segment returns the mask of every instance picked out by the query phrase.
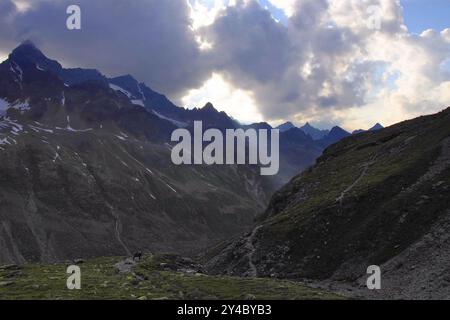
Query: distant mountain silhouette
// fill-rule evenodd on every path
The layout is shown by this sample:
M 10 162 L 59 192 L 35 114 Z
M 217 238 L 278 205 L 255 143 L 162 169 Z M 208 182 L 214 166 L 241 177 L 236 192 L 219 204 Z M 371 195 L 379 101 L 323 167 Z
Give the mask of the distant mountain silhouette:
M 360 129 L 358 130 L 353 131 L 352 134 L 358 134 L 366 132 L 370 132 L 377 131 L 385 128 L 380 124 L 378 123 L 371 128 L 367 130 Z
M 343 139 L 344 138 L 351 136 L 351 134 L 345 130 L 338 126 L 336 126 L 332 128 L 330 132 L 317 142 L 323 145 L 321 146 L 327 147 Z
M 371 131 L 377 131 L 385 128 L 383 127 L 385 126 L 380 125 L 382 124 L 377 123 L 377 124 L 373 126 L 373 127 L 368 130 Z
M 278 128 L 275 128 L 280 130 L 280 132 L 284 132 L 289 130 L 296 127 L 295 126 L 292 122 L 287 122 L 283 124 L 277 127 Z
M 299 128 L 302 129 L 306 134 L 310 135 L 313 139 L 314 140 L 318 140 L 322 139 L 330 133 L 330 130 L 321 130 L 314 127 L 308 123 L 306 123 L 303 127 Z

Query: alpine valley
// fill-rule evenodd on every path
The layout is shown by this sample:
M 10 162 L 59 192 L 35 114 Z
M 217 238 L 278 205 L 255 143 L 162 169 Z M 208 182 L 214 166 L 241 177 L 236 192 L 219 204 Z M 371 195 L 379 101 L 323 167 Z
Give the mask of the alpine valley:
M 259 165 L 174 165 L 171 160 L 171 133 L 179 127 L 193 132 L 195 121 L 202 121 L 203 129 L 273 129 L 268 123 L 242 124 L 208 103 L 203 108 L 185 109 L 177 106 L 166 97 L 128 75 L 109 79 L 97 70 L 64 68 L 61 64 L 48 58 L 32 43 L 28 41 L 18 46 L 0 66 L 0 298 L 23 299 L 103 298 L 108 299 L 338 299 L 345 297 L 383 298 L 448 298 L 450 294 L 450 196 L 450 109 L 384 128 L 379 124 L 366 131 L 360 130 L 350 133 L 337 126 L 329 130 L 320 130 L 309 124 L 297 128 L 291 121 L 280 126 L 280 170 L 276 176 L 261 176 Z M 68 292 L 65 287 L 65 267 L 70 263 L 83 264 L 83 272 L 89 274 L 82 292 Z M 366 288 L 367 267 L 371 265 L 381 266 L 383 291 L 371 291 Z M 131 259 L 137 253 L 140 260 Z
M 211 103 L 200 109 L 188 110 L 176 106 L 165 97 L 128 75 L 109 79 L 96 70 L 76 69 L 65 69 L 56 61 L 49 59 L 32 43 L 28 41 L 16 48 L 0 66 L 0 263 L 51 262 L 69 259 L 129 254 L 139 250 L 144 252 L 167 251 L 185 254 L 196 252 L 219 241 L 228 239 L 252 226 L 254 218 L 264 211 L 273 192 L 300 171 L 311 165 L 322 152 L 324 145 L 315 141 L 298 128 L 292 128 L 281 135 L 282 167 L 278 176 L 269 178 L 261 177 L 257 166 L 176 166 L 171 163 L 171 133 L 178 128 L 192 130 L 194 121 L 202 121 L 204 128 L 232 129 L 253 127 L 270 129 L 268 123 L 243 126 L 223 112 L 217 111 Z

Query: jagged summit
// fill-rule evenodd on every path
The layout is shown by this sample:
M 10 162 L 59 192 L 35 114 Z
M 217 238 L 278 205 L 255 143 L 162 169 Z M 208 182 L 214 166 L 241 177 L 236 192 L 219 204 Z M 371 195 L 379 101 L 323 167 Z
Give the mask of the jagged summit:
M 315 140 L 319 140 L 325 137 L 331 131 L 327 130 L 321 130 L 312 126 L 308 121 L 301 129 Z
M 376 123 L 373 127 L 367 130 L 363 130 L 363 129 L 356 130 L 352 132 L 353 135 L 368 132 L 372 132 L 384 129 L 384 125 L 383 127 L 380 123 Z
M 27 67 L 34 67 L 37 65 L 42 68 L 50 69 L 56 71 L 60 71 L 63 67 L 56 61 L 50 59 L 43 54 L 42 51 L 37 48 L 34 43 L 29 40 L 26 40 L 13 50 L 11 54 L 9 55 L 9 59 L 17 63 L 22 66 Z
M 281 132 L 285 132 L 293 128 L 295 128 L 295 125 L 291 122 L 287 122 L 277 127 L 280 131 Z
M 302 129 L 295 127 L 292 128 L 284 132 L 283 133 L 283 137 L 287 137 L 289 139 L 287 140 L 298 142 L 308 140 L 312 140 L 311 136 L 303 131 Z
M 332 128 L 328 135 L 328 137 L 338 138 L 341 139 L 345 137 L 350 136 L 350 133 L 345 130 L 342 128 L 338 126 L 336 126 Z
M 27 40 L 23 42 L 18 46 L 11 52 L 10 56 L 15 57 L 27 57 L 31 59 L 48 59 L 42 52 L 42 51 L 37 48 L 34 43 L 29 40 Z
M 140 84 L 139 83 L 132 75 L 129 74 L 123 75 L 108 79 L 111 81 L 109 82 L 120 82 L 129 85 L 135 86 L 135 87 Z
M 131 81 L 138 82 L 132 75 L 128 74 L 124 75 L 116 77 L 116 79 L 120 78 L 121 79 Z
M 35 50 L 41 52 L 35 44 L 34 42 L 28 39 L 20 43 L 13 51 L 20 49 L 21 49 L 25 48 L 29 50 Z
M 41 50 L 35 45 L 35 43 L 30 40 L 25 40 L 19 44 L 12 52 L 24 50 L 22 51 L 33 51 L 38 52 L 41 54 L 42 54 Z
M 344 132 L 347 133 L 349 133 L 342 128 L 338 126 L 334 126 L 331 130 L 330 132 L 331 134 L 344 133 Z
M 247 129 L 251 128 L 252 129 L 258 130 L 262 129 L 269 130 L 273 129 L 271 125 L 266 122 L 261 122 L 259 123 L 255 123 L 247 125 L 243 125 L 243 128 Z
M 207 102 L 209 103 L 206 103 L 204 107 L 201 109 L 204 111 L 213 111 L 217 112 L 217 110 L 211 102 Z
M 108 83 L 107 78 L 96 69 L 88 69 L 78 68 L 66 69 L 57 61 L 49 58 L 31 41 L 27 40 L 22 43 L 16 48 L 12 52 L 9 56 L 8 62 L 18 66 L 26 72 L 28 70 L 36 70 L 50 72 L 62 80 L 66 85 L 75 85 L 90 81 L 95 81 L 100 83 L 106 87 Z
M 329 132 L 329 133 L 324 136 L 320 140 L 320 141 L 324 146 L 328 146 L 333 144 L 341 140 L 342 139 L 347 137 L 351 135 L 350 133 L 338 126 L 334 126 Z
M 379 130 L 384 129 L 384 125 L 383 127 L 380 123 L 376 123 L 373 127 L 368 130 L 371 131 L 375 131 Z

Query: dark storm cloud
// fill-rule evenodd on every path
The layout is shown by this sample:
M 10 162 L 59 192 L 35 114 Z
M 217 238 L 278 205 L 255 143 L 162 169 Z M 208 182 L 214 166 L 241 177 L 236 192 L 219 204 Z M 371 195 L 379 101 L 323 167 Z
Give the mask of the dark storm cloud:
M 13 26 L 14 28 L 14 19 L 16 11 L 16 7 L 11 1 L 7 0 L 0 0 L 0 49 L 3 49 L 11 47 L 15 44 L 12 36 L 15 32 Z
M 10 0 L 0 0 L 4 9 L 0 12 L 2 24 L 6 24 L 0 34 L 0 40 L 8 46 L 30 38 L 49 55 L 66 65 L 96 68 L 110 76 L 129 73 L 177 101 L 189 89 L 199 87 L 215 71 L 220 71 L 234 86 L 253 92 L 260 111 L 267 120 L 287 118 L 311 108 L 342 108 L 361 103 L 364 95 L 363 79 L 357 73 L 351 80 L 343 79 L 342 71 L 335 70 L 336 60 L 352 53 L 353 47 L 359 40 L 351 31 L 344 28 L 326 28 L 321 23 L 328 8 L 328 0 L 303 0 L 298 2 L 298 9 L 287 25 L 275 22 L 268 10 L 261 7 L 257 1 L 240 1 L 224 10 L 212 25 L 202 28 L 196 35 L 191 27 L 189 7 L 185 0 L 162 1 L 158 0 L 58 1 L 40 0 L 31 2 L 31 9 L 21 13 L 15 13 Z M 66 7 L 71 4 L 78 4 L 82 10 L 82 31 L 69 31 L 66 27 Z M 214 45 L 211 50 L 201 52 L 195 39 L 198 34 Z M 307 79 L 302 74 L 302 68 L 308 64 L 312 66 Z M 363 70 L 367 66 L 361 65 L 358 70 Z
M 23 13 L 13 14 L 13 7 L 10 0 L 0 0 L 2 28 L 0 32 L 0 47 L 10 47 L 26 39 L 34 41 L 48 56 L 58 59 L 66 65 L 96 68 L 109 75 L 131 74 L 160 91 L 172 95 L 176 95 L 189 88 L 199 86 L 208 75 L 204 68 L 204 64 L 194 34 L 190 28 L 189 9 L 185 0 L 162 1 L 158 0 L 119 0 L 97 1 L 88 0 L 68 1 L 31 1 L 32 8 Z M 82 30 L 70 31 L 66 29 L 66 8 L 72 4 L 78 4 L 82 11 Z
M 0 39 L 9 46 L 30 38 L 48 55 L 60 61 L 65 65 L 96 68 L 110 76 L 129 73 L 177 101 L 188 89 L 199 87 L 215 71 L 219 71 L 236 87 L 253 92 L 261 113 L 268 119 L 287 118 L 312 106 L 328 108 L 338 107 L 339 103 L 354 103 L 350 97 L 357 97 L 361 89 L 358 85 L 341 81 L 342 75 L 332 73 L 337 56 L 348 54 L 355 39 L 349 30 L 321 28 L 320 23 L 329 3 L 324 0 L 304 0 L 298 3 L 299 9 L 289 22 L 290 26 L 278 23 L 272 18 L 270 12 L 261 7 L 257 1 L 237 1 L 237 5 L 226 8 L 212 25 L 203 28 L 197 33 L 213 44 L 213 49 L 206 51 L 199 50 L 189 16 L 189 8 L 185 0 L 162 1 L 158 0 L 58 1 L 40 0 L 31 2 L 31 10 L 14 14 L 10 0 L 0 0 L 5 8 L 0 14 L 6 25 Z M 71 4 L 78 4 L 82 10 L 82 31 L 69 31 L 66 27 L 66 7 Z M 312 60 L 319 62 L 307 80 L 301 76 L 301 67 Z M 319 92 L 325 84 L 333 89 L 324 96 Z
M 266 120 L 312 118 L 321 121 L 336 112 L 342 115 L 342 110 L 366 105 L 379 88 L 393 86 L 380 78 L 382 74 L 392 64 L 401 69 L 403 84 L 391 101 L 405 101 L 411 98 L 414 103 L 422 100 L 410 94 L 411 85 L 420 88 L 425 77 L 433 87 L 440 84 L 437 74 L 443 60 L 448 59 L 449 33 L 415 37 L 408 34 L 402 23 L 402 11 L 398 1 L 380 0 L 297 0 L 293 16 L 278 24 L 269 13 L 255 0 L 235 0 L 236 4 L 221 11 L 212 24 L 196 30 L 191 29 L 190 10 L 186 0 L 19 0 L 31 3 L 31 9 L 18 13 L 10 0 L 0 0 L 0 52 L 10 50 L 22 40 L 31 39 L 49 56 L 60 61 L 65 65 L 96 68 L 110 76 L 130 74 L 178 102 L 189 89 L 198 88 L 217 71 L 236 88 L 248 90 L 253 94 L 258 110 Z M 66 9 L 69 4 L 79 4 L 82 10 L 82 31 L 70 31 L 66 29 Z M 377 31 L 367 27 L 368 5 L 378 5 L 383 8 L 382 21 L 383 28 Z M 414 71 L 421 76 L 410 77 L 412 67 L 403 65 L 395 53 L 410 52 L 427 52 L 427 59 L 422 59 L 420 54 L 410 54 Z M 204 51 L 199 49 L 198 36 L 212 44 L 212 48 Z M 429 61 L 426 69 L 422 67 L 422 61 Z M 394 49 L 382 51 L 379 46 Z M 412 82 L 406 82 L 406 75 Z
M 263 9 L 257 2 L 251 2 L 246 5 L 242 4 L 227 8 L 223 15 L 216 19 L 214 24 L 204 29 L 203 36 L 213 43 L 214 65 L 226 72 L 231 72 L 240 78 L 249 78 L 262 83 L 275 80 L 290 66 L 295 56 L 300 52 L 294 52 L 285 26 L 275 22 L 268 11 Z
M 294 14 L 290 21 L 297 30 L 302 30 L 306 31 L 311 29 L 315 27 L 320 24 L 323 14 L 328 10 L 329 4 L 327 0 L 305 0 L 297 2 L 297 9 Z

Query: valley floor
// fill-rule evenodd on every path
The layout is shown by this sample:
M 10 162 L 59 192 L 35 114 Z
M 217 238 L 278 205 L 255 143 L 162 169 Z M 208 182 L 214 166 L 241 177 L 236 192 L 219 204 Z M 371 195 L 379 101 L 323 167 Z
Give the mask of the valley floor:
M 344 299 L 340 295 L 329 293 L 320 289 L 313 289 L 294 282 L 271 279 L 242 278 L 219 276 L 209 276 L 202 274 L 195 263 L 189 260 L 172 255 L 160 255 L 156 256 L 147 256 L 137 263 L 131 260 L 117 257 L 93 259 L 79 264 L 81 271 L 81 290 L 68 290 L 66 285 L 67 279 L 70 275 L 66 273 L 67 266 L 71 263 L 64 264 L 42 265 L 32 264 L 21 266 L 12 265 L 0 267 L 0 300 L 70 300 L 74 299 L 113 300 L 119 299 L 136 300 L 180 300 L 184 299 L 195 300 L 209 299 L 214 300 L 279 300 Z

